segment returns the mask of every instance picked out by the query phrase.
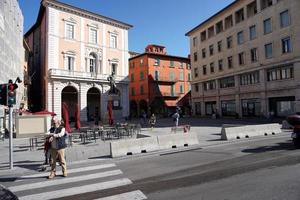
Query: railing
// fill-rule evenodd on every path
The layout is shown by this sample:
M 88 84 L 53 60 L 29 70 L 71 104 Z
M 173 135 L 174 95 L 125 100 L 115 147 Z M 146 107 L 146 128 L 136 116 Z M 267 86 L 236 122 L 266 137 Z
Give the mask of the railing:
M 107 80 L 107 76 L 108 78 L 109 74 L 98 74 L 90 72 L 71 71 L 70 70 L 58 69 L 49 69 L 49 73 L 48 73 L 50 77 L 57 77 L 57 76 L 62 78 L 66 77 L 67 78 L 75 78 L 90 79 Z M 117 82 L 118 81 L 129 81 L 129 80 L 128 76 L 115 76 Z

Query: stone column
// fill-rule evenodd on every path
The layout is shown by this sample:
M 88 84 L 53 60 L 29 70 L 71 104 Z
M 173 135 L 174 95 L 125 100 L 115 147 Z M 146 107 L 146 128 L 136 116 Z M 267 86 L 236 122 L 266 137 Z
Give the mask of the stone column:
M 122 117 L 126 117 L 129 116 L 129 96 L 128 91 L 129 91 L 128 89 L 129 85 L 127 84 L 123 84 L 122 87 L 122 95 L 121 99 L 122 103 L 121 106 L 122 104 Z
M 88 85 L 85 83 L 80 83 L 79 88 L 79 102 L 78 102 L 80 106 L 80 120 L 83 121 L 87 121 L 87 95 Z
M 241 119 L 242 115 L 242 112 L 240 96 L 240 84 L 239 75 L 235 75 L 237 76 L 234 76 L 235 82 L 235 100 L 236 108 L 236 112 Z
M 52 100 L 53 104 L 53 110 L 57 115 L 57 116 L 60 120 L 62 117 L 61 108 L 62 100 L 62 96 L 61 94 L 64 87 L 60 82 L 53 82 L 53 88 L 54 86 L 53 91 L 54 89 L 53 94 Z

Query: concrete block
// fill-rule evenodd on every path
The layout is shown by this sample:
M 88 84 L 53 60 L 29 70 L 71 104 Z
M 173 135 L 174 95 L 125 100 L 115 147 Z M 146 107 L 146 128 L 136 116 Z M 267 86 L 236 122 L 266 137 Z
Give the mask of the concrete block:
M 158 144 L 160 149 L 165 149 L 177 147 L 184 146 L 194 145 L 199 144 L 199 142 L 196 134 L 192 133 L 180 133 L 176 134 L 172 134 L 157 136 L 158 140 Z
M 274 124 L 270 124 L 250 125 L 245 125 L 237 126 L 239 125 L 229 126 L 223 126 L 221 132 L 221 139 L 226 140 L 240 139 L 244 138 L 248 138 L 256 136 L 261 136 L 278 134 L 282 132 L 281 129 L 280 124 L 276 123 L 272 123 Z
M 110 153 L 111 157 L 117 157 L 129 155 L 142 153 L 145 152 L 149 152 L 154 151 L 159 149 L 158 144 L 157 137 L 144 137 L 146 138 L 132 139 L 128 139 L 110 142 Z

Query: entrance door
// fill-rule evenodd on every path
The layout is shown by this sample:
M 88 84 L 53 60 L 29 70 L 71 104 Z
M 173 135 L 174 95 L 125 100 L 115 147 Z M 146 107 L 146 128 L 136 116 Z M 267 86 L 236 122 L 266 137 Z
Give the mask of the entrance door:
M 90 88 L 87 93 L 87 117 L 88 121 L 99 121 L 100 119 L 101 114 L 100 113 L 100 107 L 101 103 L 100 99 L 101 97 L 100 92 L 97 88 L 93 87 L 94 88 Z

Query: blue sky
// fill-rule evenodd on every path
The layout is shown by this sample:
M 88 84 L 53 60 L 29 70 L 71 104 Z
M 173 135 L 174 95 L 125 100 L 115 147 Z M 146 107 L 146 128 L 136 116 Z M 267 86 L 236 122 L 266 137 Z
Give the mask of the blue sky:
M 135 26 L 129 30 L 129 51 L 144 52 L 144 48 L 149 44 L 157 44 L 167 46 L 167 53 L 171 55 L 182 56 L 187 56 L 189 53 L 189 46 L 188 39 L 184 34 L 235 0 L 59 0 L 62 2 L 94 12 Z M 40 0 L 18 0 L 24 17 L 24 33 L 35 23 L 37 16 L 40 3 Z

